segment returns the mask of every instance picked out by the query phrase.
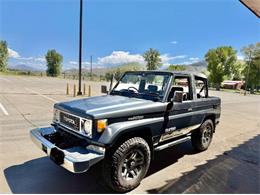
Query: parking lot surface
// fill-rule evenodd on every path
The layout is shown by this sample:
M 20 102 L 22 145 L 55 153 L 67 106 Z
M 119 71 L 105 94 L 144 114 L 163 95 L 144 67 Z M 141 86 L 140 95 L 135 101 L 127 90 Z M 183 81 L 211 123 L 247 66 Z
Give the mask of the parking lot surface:
M 217 96 L 222 99 L 222 115 L 211 145 L 207 152 L 195 153 L 189 141 L 157 153 L 156 152 L 147 175 L 137 189 L 128 193 L 260 193 L 260 113 L 260 96 L 250 95 L 245 96 L 235 93 L 210 91 L 210 95 Z M 32 143 L 29 136 L 29 131 L 36 127 L 49 125 L 52 121 L 53 103 L 75 99 L 72 95 L 65 95 L 67 81 L 71 86 L 77 81 L 69 81 L 64 79 L 40 77 L 10 76 L 0 75 L 0 193 L 113 193 L 103 185 L 100 170 L 100 164 L 93 167 L 87 172 L 82 174 L 73 174 L 57 166 Z M 92 85 L 92 95 L 99 95 L 101 83 L 97 82 L 86 82 L 87 85 Z

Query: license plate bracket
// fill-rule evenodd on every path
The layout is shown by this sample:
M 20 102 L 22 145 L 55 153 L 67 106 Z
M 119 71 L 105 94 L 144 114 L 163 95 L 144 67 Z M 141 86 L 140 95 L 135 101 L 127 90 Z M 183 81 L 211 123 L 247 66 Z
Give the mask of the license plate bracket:
M 56 164 L 60 165 L 64 163 L 64 156 L 65 158 L 64 152 L 56 148 L 52 148 L 50 153 L 50 157 Z

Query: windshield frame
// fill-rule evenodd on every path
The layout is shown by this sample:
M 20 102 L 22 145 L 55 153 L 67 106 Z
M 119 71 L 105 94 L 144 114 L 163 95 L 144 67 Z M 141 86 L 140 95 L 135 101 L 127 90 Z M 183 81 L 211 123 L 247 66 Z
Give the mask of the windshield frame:
M 173 76 L 173 73 L 172 72 L 160 71 L 126 71 L 120 78 L 116 83 L 112 90 L 109 93 L 109 95 L 116 95 L 112 93 L 116 91 L 115 89 L 120 83 L 120 82 L 125 75 L 130 73 L 134 74 L 134 73 L 138 74 L 142 74 L 144 76 L 148 74 L 152 74 L 165 75 L 169 75 L 169 78 L 165 88 L 165 91 L 163 97 L 157 102 L 165 102 L 167 98 L 166 98 L 168 94 L 169 88 L 171 85 L 172 80 Z M 144 98 L 139 98 L 145 100 L 147 99 Z M 120 94 L 115 94 L 118 95 Z

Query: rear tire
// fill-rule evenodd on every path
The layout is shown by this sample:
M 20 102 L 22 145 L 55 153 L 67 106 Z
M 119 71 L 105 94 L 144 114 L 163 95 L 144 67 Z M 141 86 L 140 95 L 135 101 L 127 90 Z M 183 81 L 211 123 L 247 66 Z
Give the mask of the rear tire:
M 138 186 L 146 174 L 148 170 L 150 163 L 150 149 L 148 144 L 143 138 L 139 137 L 136 137 L 129 139 L 122 144 L 112 152 L 107 154 L 104 160 L 103 169 L 103 176 L 105 181 L 107 185 L 115 191 L 120 192 L 127 192 L 133 189 Z
M 203 123 L 199 128 L 192 133 L 191 140 L 192 145 L 196 151 L 203 151 L 207 150 L 212 140 L 214 129 L 214 125 L 211 119 L 208 119 L 203 122 Z

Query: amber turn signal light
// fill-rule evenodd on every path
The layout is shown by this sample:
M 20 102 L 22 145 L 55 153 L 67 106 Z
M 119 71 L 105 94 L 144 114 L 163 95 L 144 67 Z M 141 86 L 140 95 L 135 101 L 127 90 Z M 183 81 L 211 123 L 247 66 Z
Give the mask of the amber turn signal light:
M 101 133 L 101 132 L 105 131 L 104 130 L 107 126 L 107 119 L 102 119 L 104 120 L 98 120 L 97 123 L 97 132 Z

